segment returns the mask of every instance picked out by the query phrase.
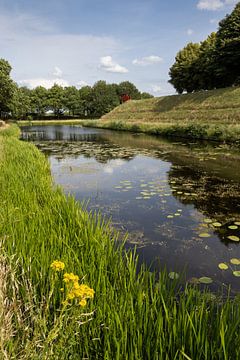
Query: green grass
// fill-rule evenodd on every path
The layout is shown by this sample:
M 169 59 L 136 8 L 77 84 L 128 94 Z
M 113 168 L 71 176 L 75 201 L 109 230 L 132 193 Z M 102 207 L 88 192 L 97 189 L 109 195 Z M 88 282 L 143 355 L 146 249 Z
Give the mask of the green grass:
M 240 87 L 230 88 L 199 92 L 191 94 L 175 95 L 136 101 L 130 101 L 123 104 L 104 116 L 99 121 L 84 121 L 82 124 L 86 126 L 92 126 L 119 130 L 123 130 L 167 136 L 181 137 L 185 138 L 200 139 L 234 142 L 238 143 L 240 140 Z
M 2 355 L 10 359 L 84 359 L 125 360 L 190 359 L 194 360 L 211 359 L 240 359 L 240 297 L 223 301 L 221 297 L 215 297 L 208 292 L 201 292 L 195 287 L 188 285 L 180 286 L 179 282 L 170 280 L 164 270 L 159 274 L 153 274 L 143 268 L 137 273 L 137 259 L 134 254 L 124 251 L 123 245 L 117 241 L 117 236 L 100 216 L 87 213 L 84 208 L 71 197 L 65 197 L 61 189 L 53 186 L 48 161 L 32 144 L 19 141 L 17 137 L 18 128 L 12 127 L 0 133 L 0 237 L 2 244 L 0 263 L 0 314 L 0 344 Z M 55 280 L 50 267 L 51 262 L 56 259 L 64 261 L 67 271 L 76 273 L 83 282 L 95 290 L 95 298 L 88 301 L 87 307 L 71 306 L 61 315 L 61 274 Z
M 23 120 L 17 121 L 17 124 L 20 126 L 24 126 L 41 125 L 77 125 L 81 124 L 84 120 L 78 119 L 73 119 L 71 120 L 33 120 L 35 121 Z

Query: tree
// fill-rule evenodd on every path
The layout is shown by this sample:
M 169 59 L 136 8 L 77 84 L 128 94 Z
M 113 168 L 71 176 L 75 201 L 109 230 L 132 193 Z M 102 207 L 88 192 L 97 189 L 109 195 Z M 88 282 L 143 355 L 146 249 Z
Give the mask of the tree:
M 176 54 L 175 62 L 170 69 L 169 76 L 170 74 L 170 78 L 169 82 L 174 86 L 178 93 L 182 93 L 184 91 L 191 92 L 200 86 L 197 85 L 198 79 L 195 75 L 194 70 L 195 63 L 199 57 L 200 53 L 200 44 L 196 43 L 190 43 Z
M 45 88 L 41 86 L 39 86 L 37 87 L 31 91 L 30 97 L 31 101 L 31 108 L 33 113 L 35 113 L 40 117 L 44 116 L 48 108 L 48 103 L 49 105 L 48 98 L 48 90 Z
M 119 84 L 117 88 L 117 92 L 118 96 L 121 96 L 125 94 L 129 95 L 131 99 L 136 100 L 141 99 L 141 94 L 134 84 L 128 81 L 124 81 Z
M 48 95 L 48 100 L 49 108 L 54 111 L 55 116 L 59 116 L 63 113 L 64 107 L 64 89 L 60 86 L 56 84 L 54 84 L 50 90 L 49 88 Z
M 108 84 L 104 81 L 98 81 L 98 82 L 94 84 L 92 90 L 87 98 L 87 105 L 90 112 L 90 114 L 88 115 L 95 117 L 99 117 L 112 110 L 112 109 L 120 104 L 119 98 L 116 92 L 115 88 L 112 84 Z
M 14 93 L 16 89 L 15 85 L 13 81 L 10 76 L 11 68 L 10 64 L 6 60 L 2 59 L 0 59 L 0 118 L 3 112 L 9 112 L 12 99 L 13 99 Z
M 146 92 L 142 92 L 144 93 L 141 93 L 141 99 L 147 99 L 155 97 L 154 96 Z
M 20 88 L 16 86 L 12 100 L 10 106 L 11 113 L 13 118 L 18 119 L 26 118 L 29 112 L 30 114 L 31 110 L 31 90 L 26 87 L 20 87 Z
M 195 85 L 196 85 L 194 90 L 200 90 L 213 89 L 216 85 L 216 78 L 215 74 L 216 64 L 215 58 L 216 38 L 216 33 L 212 32 L 207 39 L 200 43 L 199 55 L 197 59 L 196 59 L 192 68 L 194 79 L 195 77 Z
M 226 16 L 219 24 L 219 28 L 216 37 L 216 67 L 217 87 L 224 87 L 233 85 L 240 77 L 240 3 L 239 1 L 231 14 Z
M 75 115 L 79 108 L 80 97 L 79 92 L 76 87 L 72 86 L 71 87 L 67 87 L 64 89 L 63 104 L 64 108 L 68 110 L 69 114 L 72 113 L 72 115 Z
M 79 92 L 79 106 L 78 111 L 80 116 L 85 117 L 90 115 L 91 111 L 89 107 L 89 99 L 91 98 L 92 88 L 89 86 L 85 86 L 78 90 Z

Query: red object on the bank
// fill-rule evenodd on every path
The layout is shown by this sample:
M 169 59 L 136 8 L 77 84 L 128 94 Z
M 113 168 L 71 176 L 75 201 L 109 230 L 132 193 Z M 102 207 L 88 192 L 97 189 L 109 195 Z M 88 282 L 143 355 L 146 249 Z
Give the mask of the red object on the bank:
M 130 100 L 132 98 L 127 94 L 122 94 L 121 97 L 121 103 L 123 103 Z

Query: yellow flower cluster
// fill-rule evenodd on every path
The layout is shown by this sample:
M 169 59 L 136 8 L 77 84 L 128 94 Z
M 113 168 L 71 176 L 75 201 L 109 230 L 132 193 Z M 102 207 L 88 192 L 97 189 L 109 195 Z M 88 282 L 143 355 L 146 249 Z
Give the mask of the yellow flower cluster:
M 77 300 L 80 306 L 84 307 L 87 303 L 86 299 L 95 297 L 94 296 L 94 290 L 89 287 L 88 286 L 83 284 L 79 284 L 79 278 L 78 276 L 73 274 L 74 273 L 65 273 L 64 276 L 64 282 L 66 283 L 67 289 L 67 296 L 65 301 L 64 302 L 65 305 L 67 305 L 69 300 Z
M 65 268 L 65 264 L 62 262 L 58 260 L 54 260 L 56 261 L 53 261 L 50 267 L 54 270 L 58 272 L 63 270 Z
M 79 284 L 79 277 L 73 273 L 65 273 L 63 276 L 63 280 L 66 285 L 66 290 L 67 295 L 66 296 L 66 300 L 62 302 L 64 305 L 68 305 L 70 300 L 77 300 L 78 304 L 83 307 L 87 305 L 87 299 L 95 297 L 94 296 L 94 290 L 89 287 L 88 286 L 83 284 Z M 55 260 L 51 265 L 51 268 L 56 271 L 60 271 L 64 269 L 65 268 L 65 264 L 59 260 Z M 60 291 L 64 293 L 64 288 L 61 288 Z

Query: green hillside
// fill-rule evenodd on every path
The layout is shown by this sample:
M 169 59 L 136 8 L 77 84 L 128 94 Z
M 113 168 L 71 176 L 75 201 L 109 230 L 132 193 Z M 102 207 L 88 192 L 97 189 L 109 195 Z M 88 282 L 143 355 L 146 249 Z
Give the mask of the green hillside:
M 216 140 L 223 141 L 240 141 L 240 87 L 232 87 L 228 88 L 208 91 L 204 91 L 190 94 L 176 95 L 169 96 L 144 100 L 136 100 L 129 101 L 117 107 L 97 121 L 85 122 L 84 125 L 101 127 L 122 130 L 138 131 L 163 135 Z

